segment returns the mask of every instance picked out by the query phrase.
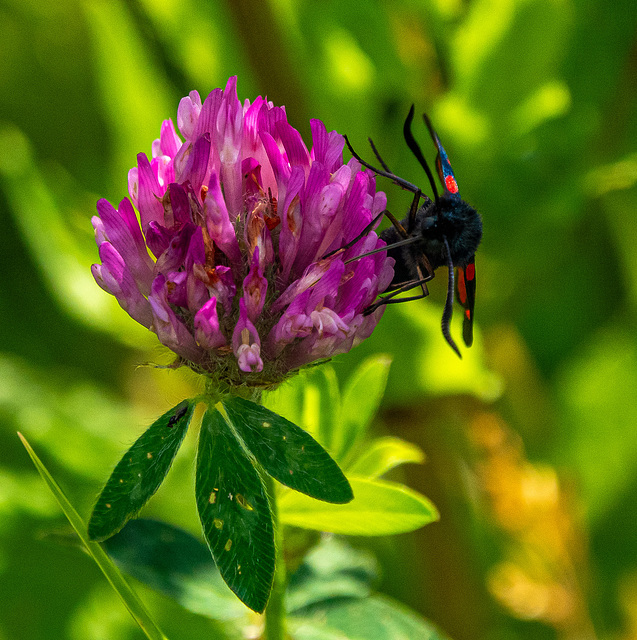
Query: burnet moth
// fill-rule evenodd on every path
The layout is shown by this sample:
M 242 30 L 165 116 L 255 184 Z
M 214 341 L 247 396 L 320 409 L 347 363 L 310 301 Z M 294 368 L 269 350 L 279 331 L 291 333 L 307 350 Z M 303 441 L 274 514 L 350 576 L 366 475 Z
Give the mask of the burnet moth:
M 467 347 L 472 345 L 476 285 L 475 266 L 475 253 L 482 238 L 482 220 L 476 210 L 460 198 L 458 186 L 446 153 L 426 113 L 423 117 L 437 150 L 436 169 L 444 190 L 440 196 L 435 179 L 411 130 L 415 110 L 413 104 L 404 124 L 403 133 L 407 145 L 427 174 L 434 198 L 430 199 L 415 185 L 395 175 L 384 162 L 370 138 L 371 148 L 383 169 L 378 169 L 366 162 L 355 152 L 346 136 L 345 140 L 352 155 L 364 166 L 380 176 L 388 178 L 402 188 L 412 192 L 414 196 L 408 215 L 399 222 L 387 209 L 378 215 L 358 237 L 346 246 L 351 246 L 370 230 L 382 215 L 386 215 L 393 225 L 379 234 L 388 245 L 372 252 L 385 251 L 395 260 L 395 275 L 387 290 L 389 294 L 377 300 L 365 310 L 365 314 L 370 314 L 382 305 L 421 299 L 429 294 L 426 283 L 433 278 L 437 268 L 445 265 L 448 269 L 448 285 L 441 325 L 443 336 L 454 351 L 461 357 L 460 352 L 450 333 L 450 322 L 452 318 L 455 282 L 459 301 L 464 310 L 463 339 Z M 416 288 L 421 287 L 421 293 L 407 298 L 395 298 L 397 294 Z M 456 280 L 454 277 L 454 268 L 459 272 Z M 359 259 L 368 253 L 353 259 Z

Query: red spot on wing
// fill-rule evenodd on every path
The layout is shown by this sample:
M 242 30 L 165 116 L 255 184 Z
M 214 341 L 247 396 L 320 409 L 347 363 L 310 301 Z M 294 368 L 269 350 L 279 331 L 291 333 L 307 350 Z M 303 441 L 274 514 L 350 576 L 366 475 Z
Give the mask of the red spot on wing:
M 458 271 L 458 294 L 461 305 L 465 305 L 467 300 L 466 286 L 465 279 L 465 275 L 464 270 L 460 268 Z
M 471 320 L 471 311 L 470 309 L 466 309 L 465 311 L 465 315 L 468 320 Z
M 453 175 L 449 175 L 445 177 L 445 184 L 448 191 L 453 194 L 458 193 L 458 188 L 457 183 Z
M 467 280 L 472 281 L 475 277 L 475 264 L 471 263 L 467 265 L 466 270 L 466 276 Z

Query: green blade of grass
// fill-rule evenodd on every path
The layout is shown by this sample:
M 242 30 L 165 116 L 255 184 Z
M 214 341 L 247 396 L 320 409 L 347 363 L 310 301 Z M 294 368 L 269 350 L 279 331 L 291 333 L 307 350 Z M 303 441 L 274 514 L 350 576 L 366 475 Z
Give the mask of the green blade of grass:
M 86 549 L 103 573 L 141 629 L 150 640 L 167 640 L 155 623 L 144 605 L 106 553 L 100 544 L 89 540 L 85 523 L 66 497 L 63 492 L 22 434 L 18 432 L 18 435 L 39 473 L 50 489 L 70 523 L 76 532 Z

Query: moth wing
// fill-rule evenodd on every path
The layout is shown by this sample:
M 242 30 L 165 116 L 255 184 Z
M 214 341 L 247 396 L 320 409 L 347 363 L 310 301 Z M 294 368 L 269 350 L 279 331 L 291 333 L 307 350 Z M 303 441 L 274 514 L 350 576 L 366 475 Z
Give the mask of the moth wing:
M 473 342 L 473 327 L 476 286 L 475 265 L 475 261 L 473 257 L 465 267 L 458 267 L 457 288 L 458 299 L 464 310 L 463 323 L 463 339 L 467 347 L 471 346 Z

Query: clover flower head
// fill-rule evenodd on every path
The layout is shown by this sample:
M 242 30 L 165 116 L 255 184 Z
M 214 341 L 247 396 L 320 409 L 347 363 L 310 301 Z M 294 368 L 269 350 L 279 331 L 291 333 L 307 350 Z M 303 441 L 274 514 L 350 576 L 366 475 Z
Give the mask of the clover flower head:
M 101 263 L 91 267 L 97 283 L 117 300 L 133 319 L 157 334 L 158 339 L 191 368 L 227 385 L 270 386 L 303 365 L 347 351 L 370 335 L 382 314 L 382 307 L 369 316 L 362 313 L 392 281 L 394 261 L 383 252 L 356 258 L 385 244 L 373 230 L 345 249 L 386 206 L 386 196 L 376 191 L 374 175 L 353 159 L 343 164 L 344 138 L 318 120 L 311 120 L 312 147 L 309 152 L 299 133 L 288 122 L 285 110 L 260 97 L 241 104 L 237 96 L 235 76 L 230 78 L 224 90 L 215 88 L 203 102 L 195 90 L 181 100 L 177 114 L 178 134 L 171 119 L 163 121 L 159 138 L 153 142 L 151 159 L 141 152 L 128 177 L 129 196 L 116 207 L 101 198 L 93 222 Z

